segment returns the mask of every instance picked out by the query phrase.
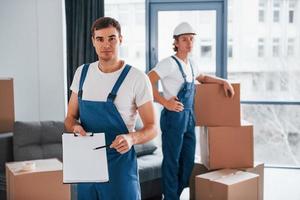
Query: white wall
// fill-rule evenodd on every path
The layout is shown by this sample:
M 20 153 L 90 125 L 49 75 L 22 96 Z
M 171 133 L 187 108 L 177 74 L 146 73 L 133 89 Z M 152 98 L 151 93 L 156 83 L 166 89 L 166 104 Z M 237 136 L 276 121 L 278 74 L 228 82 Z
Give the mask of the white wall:
M 65 107 L 64 94 L 64 88 L 63 29 L 63 17 L 62 0 L 0 0 L 0 77 L 14 77 L 15 111 L 15 119 L 21 121 L 54 120 L 63 120 Z

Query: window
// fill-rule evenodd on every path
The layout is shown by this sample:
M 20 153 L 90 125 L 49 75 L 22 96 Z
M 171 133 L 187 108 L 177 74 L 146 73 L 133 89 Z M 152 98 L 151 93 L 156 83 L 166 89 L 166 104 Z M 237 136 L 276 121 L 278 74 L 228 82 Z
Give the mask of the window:
M 130 9 L 130 5 L 121 5 L 120 7 L 119 5 L 119 10 L 118 14 L 119 14 L 118 18 L 121 25 L 124 24 L 129 24 L 130 22 L 130 15 L 131 17 L 130 12 L 131 14 Z
M 264 39 L 263 38 L 259 38 L 258 41 L 258 54 L 257 55 L 259 58 L 264 57 L 265 53 L 263 52 L 265 51 L 264 47 L 265 49 L 264 44 Z
M 228 53 L 227 76 L 229 80 L 233 80 L 241 83 L 240 87 L 241 95 L 241 109 L 244 119 L 254 124 L 255 160 L 263 161 L 268 165 L 275 165 L 300 167 L 300 113 L 300 55 L 299 51 L 300 47 L 299 37 L 300 33 L 300 26 L 293 25 L 298 23 L 299 0 L 258 0 L 256 9 L 247 9 L 256 4 L 252 1 L 243 1 L 243 3 L 233 5 L 233 10 L 243 11 L 242 15 L 237 16 L 233 15 L 233 20 L 235 23 L 228 27 L 228 34 L 233 41 L 235 41 L 234 52 L 239 55 L 230 58 Z M 256 16 L 255 20 L 252 19 Z
M 125 58 L 128 57 L 129 54 L 128 47 L 124 45 L 122 45 L 121 44 L 120 49 L 119 53 L 120 51 L 120 56 L 121 58 Z
M 294 23 L 294 10 L 290 10 L 289 13 L 289 23 Z
M 258 57 L 260 57 L 260 58 L 264 56 L 264 45 L 263 44 L 259 44 L 258 47 Z
M 144 5 L 139 4 L 135 4 L 135 23 L 140 26 L 145 26 L 145 12 Z
M 263 10 L 259 10 L 259 14 L 258 19 L 259 22 L 264 22 L 265 20 L 265 11 Z
M 272 53 L 273 57 L 279 57 L 280 55 L 280 43 L 279 45 L 280 39 L 278 38 L 274 38 L 273 40 Z
M 233 49 L 232 44 L 230 45 L 228 45 L 228 57 L 231 58 L 233 57 Z
M 296 3 L 296 0 L 290 0 L 288 1 L 289 3 L 289 8 L 291 9 L 295 9 L 297 1 Z
M 278 10 L 274 10 L 273 13 L 273 22 L 278 23 L 280 20 L 280 11 Z
M 211 57 L 212 53 L 211 55 L 212 49 L 212 47 L 210 46 L 204 45 L 206 46 L 201 46 L 201 57 Z
M 229 24 L 233 22 L 232 20 L 233 18 L 233 11 L 234 13 L 233 8 L 233 0 L 232 1 L 228 1 L 228 10 L 231 12 L 228 12 L 228 22 Z
M 202 58 L 211 58 L 212 56 L 212 40 L 210 39 L 201 39 L 200 44 L 200 54 Z
M 265 162 L 267 166 L 268 165 L 292 166 L 299 167 L 300 155 L 298 150 L 300 145 L 299 118 L 300 109 L 299 105 L 290 105 L 250 104 L 242 104 L 241 108 L 244 118 L 253 123 L 255 133 L 257 133 L 255 136 L 255 159 Z
M 105 7 L 105 11 L 103 12 L 105 12 L 105 16 L 112 17 L 110 16 L 114 16 L 114 10 L 115 10 L 113 5 L 108 5 Z
M 253 73 L 252 76 L 252 86 L 253 90 L 257 91 L 261 89 L 260 85 L 262 80 L 261 79 L 261 74 L 257 73 Z
M 295 41 L 294 38 L 290 38 L 288 39 L 287 52 L 287 56 L 290 57 L 294 56 L 294 47 L 295 43 L 294 45 Z
M 273 0 L 273 21 L 274 23 L 278 23 L 280 20 L 280 0 Z
M 265 7 L 266 3 L 266 0 L 259 0 L 259 7 Z
M 146 58 L 145 51 L 146 47 L 145 40 L 145 0 L 139 0 L 135 1 L 127 0 L 121 1 L 105 1 L 105 15 L 109 16 L 114 18 L 120 22 L 122 31 L 123 39 L 122 45 L 120 47 L 120 57 L 126 61 L 129 64 L 143 71 L 147 70 L 146 69 Z
M 273 57 L 279 57 L 279 45 L 274 44 L 273 47 L 272 52 L 273 50 Z
M 272 79 L 270 79 L 266 81 L 266 90 L 269 92 L 274 90 L 274 83 Z
M 283 91 L 283 92 L 288 91 L 288 80 L 287 76 L 288 78 L 287 74 L 284 74 L 284 75 L 280 77 L 280 90 Z
M 294 23 L 294 16 L 295 18 L 294 13 L 296 11 L 294 11 L 296 7 L 296 1 L 294 0 L 289 0 L 289 5 L 288 18 L 288 22 L 290 23 Z
M 280 8 L 280 1 L 282 0 L 273 0 L 273 7 L 276 8 Z
M 258 21 L 261 22 L 265 22 L 265 14 L 266 4 L 265 0 L 259 0 L 259 4 L 258 7 L 259 5 L 258 16 Z

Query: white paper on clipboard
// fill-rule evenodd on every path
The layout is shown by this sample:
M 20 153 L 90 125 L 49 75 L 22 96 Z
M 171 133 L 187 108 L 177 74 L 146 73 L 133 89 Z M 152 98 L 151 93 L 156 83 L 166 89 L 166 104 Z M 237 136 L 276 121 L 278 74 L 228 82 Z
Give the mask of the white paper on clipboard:
M 100 182 L 108 182 L 109 180 L 107 161 L 106 148 L 94 150 L 94 148 L 105 145 L 105 133 L 95 133 L 93 134 L 89 133 L 85 136 L 76 135 L 72 133 L 63 133 L 62 137 L 63 153 L 63 183 L 77 183 Z

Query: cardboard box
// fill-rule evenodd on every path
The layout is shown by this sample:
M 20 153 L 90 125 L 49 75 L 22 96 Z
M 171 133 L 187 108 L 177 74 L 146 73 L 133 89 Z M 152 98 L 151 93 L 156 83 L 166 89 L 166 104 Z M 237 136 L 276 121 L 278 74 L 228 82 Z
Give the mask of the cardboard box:
M 5 172 L 5 163 L 13 161 L 13 133 L 11 132 L 7 133 L 4 133 L 0 134 L 0 172 Z
M 14 100 L 13 83 L 13 79 L 11 78 L 1 78 L 0 81 L 0 133 L 3 133 L 12 132 L 15 118 L 14 115 Z
M 199 175 L 209 172 L 209 170 L 199 161 L 201 161 L 200 157 L 198 158 L 196 157 L 192 173 L 190 177 L 189 184 L 189 190 L 190 196 L 190 200 L 195 200 L 195 178 L 198 174 Z
M 55 159 L 42 159 L 44 160 L 25 161 L 28 162 L 35 162 L 36 168 L 32 170 L 22 170 L 25 162 L 18 162 L 6 163 L 6 173 L 7 195 L 7 200 L 51 200 L 55 199 L 64 200 L 70 200 L 71 196 L 70 191 L 70 185 L 63 184 L 63 179 L 62 164 L 59 160 Z
M 252 168 L 254 164 L 253 135 L 253 127 L 250 123 L 243 122 L 243 125 L 239 127 L 200 127 L 200 147 L 202 163 L 209 169 L 234 168 Z
M 258 190 L 259 195 L 258 200 L 263 200 L 264 194 L 264 163 L 258 162 L 254 162 L 254 167 L 252 168 L 241 168 L 237 170 L 239 170 L 252 173 L 259 175 L 259 179 Z
M 229 169 L 220 170 L 196 176 L 196 200 L 258 200 L 258 175 L 252 173 Z
M 233 88 L 234 88 L 235 94 L 233 98 L 226 97 L 224 90 L 222 85 L 218 84 L 196 84 L 195 106 L 194 107 L 196 119 L 196 126 L 241 126 L 240 101 L 240 84 L 232 84 Z

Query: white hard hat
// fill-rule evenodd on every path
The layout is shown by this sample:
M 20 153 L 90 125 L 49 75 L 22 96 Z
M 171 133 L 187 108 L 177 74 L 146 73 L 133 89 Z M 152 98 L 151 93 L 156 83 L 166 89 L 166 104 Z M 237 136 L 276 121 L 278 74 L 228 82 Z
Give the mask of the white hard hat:
M 195 36 L 196 32 L 195 31 L 190 24 L 186 22 L 183 22 L 181 23 L 175 27 L 173 34 L 173 37 L 178 36 L 184 34 L 194 34 Z

